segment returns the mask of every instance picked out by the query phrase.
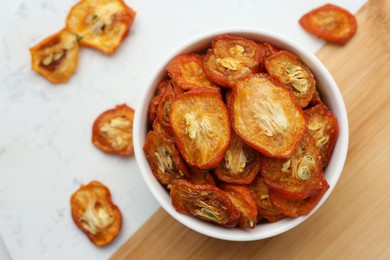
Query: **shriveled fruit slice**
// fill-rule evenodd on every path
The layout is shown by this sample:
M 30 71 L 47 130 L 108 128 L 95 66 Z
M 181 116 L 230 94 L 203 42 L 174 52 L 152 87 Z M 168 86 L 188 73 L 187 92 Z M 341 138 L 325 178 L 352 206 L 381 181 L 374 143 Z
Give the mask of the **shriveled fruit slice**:
M 258 44 L 260 48 L 260 50 L 264 58 L 266 58 L 280 51 L 278 49 L 274 46 L 269 43 L 265 42 L 262 42 Z
M 157 86 L 157 90 L 155 95 L 152 99 L 149 105 L 148 112 L 148 120 L 149 124 L 153 124 L 157 116 L 157 114 L 156 116 L 158 106 L 163 96 L 166 91 L 172 89 L 172 87 L 170 84 L 170 80 L 164 79 L 162 80 L 161 80 Z
M 346 10 L 338 6 L 330 4 L 326 4 L 309 12 L 302 17 L 299 22 L 304 29 L 317 37 L 329 42 L 342 45 L 349 41 L 356 32 L 357 30 L 357 23 L 355 18 L 353 14 Z
M 155 119 L 152 125 L 153 132 L 154 131 L 160 133 L 164 135 L 169 138 L 173 139 L 172 132 L 173 131 L 169 131 L 164 127 L 162 125 L 158 119 Z
M 212 173 L 212 170 L 202 170 L 195 167 L 190 167 L 189 169 L 190 173 L 188 178 L 186 178 L 188 181 L 194 184 L 205 184 L 216 185 L 216 183 Z
M 305 114 L 308 119 L 308 131 L 314 138 L 321 157 L 321 165 L 323 168 L 327 166 L 329 162 L 338 134 L 338 125 L 337 120 L 334 114 L 323 104 L 319 104 L 304 111 Z
M 228 183 L 239 184 L 247 184 L 251 183 L 257 174 L 260 170 L 260 157 L 257 151 L 253 149 L 244 143 L 241 138 L 234 133 L 232 134 L 228 150 L 226 152 L 221 163 L 216 167 L 215 172 L 216 176 L 221 180 Z
M 232 95 L 231 116 L 233 123 L 233 127 L 238 135 L 250 146 L 264 154 L 271 157 L 287 158 L 293 154 L 306 129 L 306 121 L 301 109 L 293 99 L 287 89 L 274 83 L 266 74 L 257 74 L 237 82 L 237 87 L 233 89 Z
M 97 181 L 93 181 L 86 185 L 82 185 L 75 193 L 73 193 L 70 200 L 72 217 L 75 223 L 88 237 L 96 246 L 104 246 L 112 242 L 119 233 L 122 225 L 122 216 L 119 209 L 112 201 L 109 189 L 101 183 Z
M 153 131 L 149 131 L 146 136 L 145 144 L 144 145 L 143 150 L 151 168 L 151 170 L 154 175 L 160 183 L 170 188 L 170 186 L 174 181 L 188 177 L 189 173 L 186 167 L 184 162 L 174 144 L 173 140 L 160 133 Z
M 204 66 L 205 72 L 209 79 L 217 85 L 225 87 L 235 87 L 236 81 L 249 75 L 257 72 L 259 64 L 262 58 L 259 47 L 254 41 L 237 36 L 231 35 L 220 35 L 212 43 L 212 45 L 207 54 L 204 61 L 205 65 Z
M 313 75 L 310 70 L 298 57 L 291 53 L 286 51 L 282 51 L 270 56 L 265 60 L 265 66 L 267 71 L 272 78 L 281 83 L 288 88 L 291 89 L 292 94 L 296 100 L 297 100 L 301 107 L 305 107 L 309 104 L 312 99 L 315 92 L 316 86 L 316 82 Z
M 214 84 L 208 80 L 204 71 L 203 66 L 203 60 L 199 54 L 184 54 L 176 57 L 170 62 L 166 68 L 169 76 L 176 82 L 178 86 L 185 90 L 202 87 L 206 87 L 217 88 Z
M 269 195 L 269 191 L 268 187 L 264 184 L 261 174 L 258 174 L 253 182 L 249 185 L 248 186 L 249 188 L 252 192 L 255 198 L 256 203 L 258 212 L 258 221 L 260 221 L 262 217 L 263 218 L 272 223 L 277 221 L 286 217 L 284 214 L 283 214 L 273 206 L 270 200 Z
M 192 215 L 207 221 L 212 222 L 227 227 L 235 227 L 239 221 L 240 217 L 240 213 L 225 192 L 213 185 L 206 184 L 202 185 L 193 184 L 184 180 L 179 180 L 173 184 L 170 194 L 174 208 L 180 213 Z
M 70 10 L 66 20 L 66 27 L 67 29 L 80 37 L 80 45 L 95 48 L 106 54 L 112 54 L 120 45 L 123 40 L 128 34 L 130 28 L 135 18 L 136 12 L 129 7 L 121 0 L 82 0 Z
M 307 133 L 304 136 L 296 151 L 290 158 L 286 159 L 269 158 L 265 157 L 262 158 L 262 167 L 261 172 L 265 184 L 272 190 L 276 191 L 287 199 L 296 200 L 301 200 L 313 195 L 317 195 L 323 188 L 323 182 L 324 178 L 320 160 L 320 156 L 316 147 L 313 137 Z
M 182 156 L 189 165 L 202 169 L 208 169 L 216 167 L 222 159 L 228 147 L 230 139 L 230 122 L 227 110 L 223 102 L 219 91 L 211 88 L 197 88 L 189 91 L 177 97 L 173 104 L 171 109 L 170 120 L 172 127 L 175 141 Z
M 93 126 L 92 135 L 92 143 L 98 148 L 102 151 L 106 153 L 119 155 L 124 156 L 129 156 L 134 154 L 133 141 L 133 126 L 134 110 L 125 104 L 121 104 L 123 105 L 118 105 L 113 109 L 108 110 L 99 115 L 99 116 L 95 121 Z
M 48 37 L 35 46 L 30 49 L 32 69 L 52 83 L 57 84 L 67 82 L 77 68 L 78 60 L 79 46 L 76 35 L 64 29 L 57 33 Z
M 220 187 L 226 192 L 228 196 L 239 211 L 240 211 L 241 215 L 239 222 L 239 226 L 243 228 L 253 229 L 256 227 L 257 219 L 257 211 L 256 200 L 252 192 L 247 186 L 243 185 L 228 184 L 224 184 Z
M 309 214 L 311 212 L 321 199 L 329 187 L 329 185 L 324 178 L 324 182 L 322 188 L 319 193 L 308 197 L 302 200 L 291 200 L 287 199 L 279 194 L 278 192 L 270 190 L 270 199 L 274 207 L 280 211 L 287 216 L 292 217 L 296 217 Z

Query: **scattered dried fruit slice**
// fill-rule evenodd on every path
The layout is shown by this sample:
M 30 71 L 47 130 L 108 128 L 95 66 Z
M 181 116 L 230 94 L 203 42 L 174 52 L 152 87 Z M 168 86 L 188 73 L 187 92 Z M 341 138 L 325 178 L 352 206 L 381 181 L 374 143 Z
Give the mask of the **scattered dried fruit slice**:
M 177 180 L 172 186 L 170 194 L 172 199 L 172 203 L 174 207 L 178 212 L 195 216 L 204 220 L 218 224 L 227 227 L 235 227 L 238 223 L 241 215 L 226 193 L 222 190 L 213 185 L 206 184 L 202 185 L 193 184 L 184 180 Z
M 78 60 L 79 46 L 76 35 L 66 30 L 61 30 L 61 31 L 45 39 L 35 46 L 30 48 L 32 69 L 52 83 L 57 84 L 67 82 L 77 68 Z
M 305 114 L 308 119 L 308 131 L 314 138 L 321 157 L 321 165 L 324 169 L 328 165 L 338 134 L 338 124 L 335 115 L 322 103 L 304 111 Z
M 129 7 L 121 0 L 80 0 L 70 11 L 66 20 L 66 27 L 67 29 L 80 37 L 80 45 L 95 48 L 106 54 L 112 54 L 120 45 L 123 40 L 128 34 L 130 28 L 135 18 L 136 12 Z
M 301 107 L 305 107 L 309 104 L 312 99 L 316 89 L 316 82 L 313 75 L 310 70 L 298 57 L 291 53 L 286 51 L 280 51 L 275 54 L 268 57 L 265 61 L 265 66 L 267 71 L 272 78 L 281 83 L 285 86 L 290 89 L 293 96 L 297 100 Z
M 189 90 L 195 88 L 206 87 L 217 88 L 214 84 L 208 80 L 204 71 L 203 66 L 203 60 L 199 54 L 184 54 L 176 57 L 170 62 L 166 68 L 169 76 L 176 82 L 178 86 L 185 90 Z
M 306 130 L 306 121 L 301 109 L 293 99 L 287 89 L 274 83 L 266 74 L 256 74 L 237 82 L 237 88 L 233 88 L 232 97 L 232 103 L 230 111 L 234 129 L 239 136 L 250 146 L 264 154 L 271 157 L 287 158 L 293 154 L 303 135 Z
M 171 184 L 177 180 L 190 176 L 186 166 L 174 144 L 173 140 L 160 133 L 153 131 L 148 131 L 143 149 L 146 157 L 149 163 L 152 172 L 156 178 L 161 183 L 169 188 Z
M 278 192 L 270 190 L 270 199 L 274 207 L 276 208 L 285 215 L 291 217 L 296 217 L 309 214 L 311 212 L 321 199 L 329 187 L 329 185 L 324 178 L 322 188 L 319 193 L 308 197 L 302 200 L 291 200 L 287 199 L 279 194 Z
M 260 61 L 261 63 L 262 56 L 259 47 L 256 42 L 238 36 L 228 35 L 220 35 L 212 42 L 212 46 L 209 50 L 205 58 L 204 65 L 205 72 L 209 79 L 217 85 L 224 87 L 235 87 L 236 81 L 249 75 L 257 72 Z
M 230 139 L 230 122 L 227 110 L 222 100 L 221 94 L 218 90 L 210 88 L 195 88 L 177 97 L 173 104 L 171 109 L 170 120 L 172 126 L 175 142 L 181 154 L 186 162 L 191 166 L 203 169 L 208 169 L 216 167 L 222 159 L 228 147 Z
M 102 113 L 95 121 L 93 126 L 92 141 L 93 144 L 102 151 L 106 153 L 119 155 L 124 156 L 129 156 L 134 154 L 133 141 L 133 126 L 134 110 L 125 104 L 121 104 L 123 105 L 118 105 L 113 109 L 108 110 Z
M 338 6 L 331 4 L 326 4 L 307 13 L 298 21 L 304 29 L 317 37 L 329 42 L 342 45 L 349 41 L 356 32 L 357 30 L 357 23 L 355 17 L 348 11 Z
M 260 158 L 258 152 L 253 149 L 244 143 L 241 138 L 234 133 L 232 134 L 228 150 L 226 152 L 221 162 L 215 170 L 215 173 L 218 178 L 219 179 L 225 182 L 235 184 L 247 184 L 251 183 L 256 176 L 260 169 Z
M 265 184 L 271 189 L 288 199 L 295 200 L 301 200 L 313 195 L 317 195 L 323 188 L 323 172 L 321 167 L 320 156 L 316 147 L 313 137 L 307 133 L 304 136 L 296 151 L 290 158 L 286 159 L 269 158 L 265 157 L 262 158 L 262 164 L 261 173 Z
M 236 208 L 240 211 L 241 215 L 238 225 L 243 228 L 252 229 L 256 228 L 257 218 L 257 211 L 256 200 L 252 192 L 247 186 L 243 185 L 227 184 L 223 184 L 221 187 L 227 194 Z
M 286 217 L 284 214 L 283 214 L 273 206 L 270 200 L 269 195 L 269 191 L 268 187 L 264 184 L 261 174 L 258 174 L 253 182 L 248 186 L 250 190 L 251 190 L 255 198 L 257 207 L 258 215 L 258 221 L 260 221 L 262 217 L 263 218 L 272 223 L 277 221 Z
M 82 185 L 75 193 L 73 193 L 70 200 L 72 217 L 75 223 L 88 237 L 96 246 L 104 246 L 112 242 L 114 238 L 118 235 L 122 225 L 122 216 L 119 209 L 112 201 L 109 189 L 101 183 L 97 181 L 93 181 L 86 185 Z

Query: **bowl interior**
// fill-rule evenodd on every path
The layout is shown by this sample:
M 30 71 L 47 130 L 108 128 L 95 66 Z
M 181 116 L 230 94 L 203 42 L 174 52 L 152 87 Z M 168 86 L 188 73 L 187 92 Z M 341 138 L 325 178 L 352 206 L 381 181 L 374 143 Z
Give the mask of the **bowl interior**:
M 180 47 L 173 50 L 157 67 L 140 99 L 135 113 L 133 133 L 134 146 L 136 159 L 141 171 L 143 177 L 148 187 L 156 199 L 167 212 L 177 220 L 188 227 L 203 234 L 220 239 L 236 241 L 247 241 L 267 238 L 284 232 L 296 226 L 305 220 L 317 210 L 329 196 L 336 184 L 342 171 L 346 157 L 348 146 L 348 119 L 344 103 L 340 92 L 337 85 L 331 75 L 320 61 L 312 54 L 293 42 L 279 35 L 266 31 L 255 29 L 230 28 L 206 33 L 198 36 L 184 44 Z M 325 172 L 325 177 L 329 183 L 330 187 L 316 207 L 312 211 L 309 215 L 300 217 L 283 219 L 275 223 L 266 223 L 258 225 L 254 230 L 245 230 L 237 228 L 231 229 L 222 227 L 199 220 L 193 217 L 184 215 L 177 212 L 172 206 L 170 196 L 155 178 L 152 173 L 149 165 L 143 152 L 143 147 L 148 129 L 147 122 L 147 113 L 149 104 L 151 99 L 155 93 L 157 84 L 166 74 L 165 68 L 169 61 L 180 54 L 200 51 L 210 46 L 211 42 L 217 35 L 229 33 L 245 37 L 259 42 L 263 41 L 268 42 L 281 49 L 287 50 L 299 56 L 308 66 L 315 76 L 317 83 L 317 87 L 324 102 L 337 117 L 339 126 L 339 135 L 330 161 Z

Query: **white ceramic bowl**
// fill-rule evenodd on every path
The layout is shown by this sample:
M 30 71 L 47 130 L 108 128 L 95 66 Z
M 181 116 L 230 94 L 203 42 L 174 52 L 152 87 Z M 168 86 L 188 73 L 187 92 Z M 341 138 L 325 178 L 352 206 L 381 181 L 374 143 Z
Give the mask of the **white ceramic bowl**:
M 159 64 L 153 74 L 150 75 L 150 80 L 146 87 L 142 95 L 135 112 L 133 135 L 135 155 L 143 177 L 148 187 L 156 199 L 169 214 L 184 225 L 198 232 L 208 236 L 225 240 L 238 241 L 247 241 L 263 239 L 277 235 L 293 228 L 301 223 L 309 217 L 323 204 L 330 194 L 335 186 L 339 178 L 343 168 L 347 153 L 348 145 L 348 122 L 346 110 L 341 94 L 336 83 L 328 71 L 324 66 L 314 55 L 292 41 L 274 33 L 269 32 L 252 28 L 231 28 L 205 33 L 195 37 L 179 47 L 172 46 L 173 51 Z M 330 187 L 315 208 L 309 215 L 295 218 L 289 218 L 283 219 L 275 223 L 271 223 L 259 224 L 254 230 L 246 230 L 238 228 L 231 229 L 218 226 L 198 219 L 194 217 L 181 214 L 176 211 L 172 205 L 170 196 L 157 180 L 152 173 L 143 151 L 143 147 L 148 129 L 147 122 L 147 113 L 149 104 L 151 99 L 155 93 L 156 87 L 159 82 L 166 74 L 165 68 L 169 61 L 180 54 L 194 52 L 202 50 L 208 47 L 213 39 L 217 36 L 226 33 L 242 36 L 259 42 L 263 41 L 268 42 L 282 49 L 288 50 L 301 58 L 309 67 L 315 76 L 318 89 L 324 102 L 337 117 L 339 125 L 339 135 L 330 162 L 325 171 L 325 175 Z

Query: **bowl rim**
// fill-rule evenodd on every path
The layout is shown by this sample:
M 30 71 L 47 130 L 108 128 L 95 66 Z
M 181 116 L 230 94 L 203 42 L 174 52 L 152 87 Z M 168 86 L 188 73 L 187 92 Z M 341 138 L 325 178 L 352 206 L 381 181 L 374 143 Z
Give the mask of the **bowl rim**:
M 133 129 L 133 138 L 136 161 L 146 184 L 154 197 L 168 214 L 184 225 L 195 231 L 208 236 L 220 239 L 234 241 L 250 241 L 268 238 L 285 232 L 300 224 L 316 212 L 327 199 L 333 190 L 342 172 L 345 162 L 348 149 L 349 135 L 348 118 L 346 108 L 340 91 L 335 81 L 330 73 L 318 58 L 312 53 L 302 47 L 292 40 L 273 32 L 256 28 L 246 27 L 231 27 L 201 33 L 191 38 L 172 50 L 154 69 L 139 100 L 135 110 Z M 325 86 L 319 87 L 321 94 L 325 96 L 324 102 L 336 115 L 339 126 L 338 138 L 335 145 L 331 160 L 324 173 L 330 187 L 316 206 L 308 215 L 295 218 L 289 218 L 283 219 L 275 223 L 267 223 L 259 225 L 254 230 L 234 229 L 230 229 L 200 220 L 177 212 L 173 207 L 168 193 L 155 178 L 151 171 L 148 163 L 143 152 L 143 146 L 147 130 L 146 116 L 149 104 L 145 105 L 142 101 L 149 101 L 154 94 L 157 84 L 166 73 L 164 69 L 171 59 L 180 54 L 201 49 L 210 45 L 211 40 L 217 36 L 224 34 L 232 34 L 250 38 L 254 40 L 258 40 L 270 42 L 278 47 L 292 52 L 301 58 L 306 65 L 311 69 L 317 81 L 326 82 Z M 329 103 L 330 98 L 335 101 Z

